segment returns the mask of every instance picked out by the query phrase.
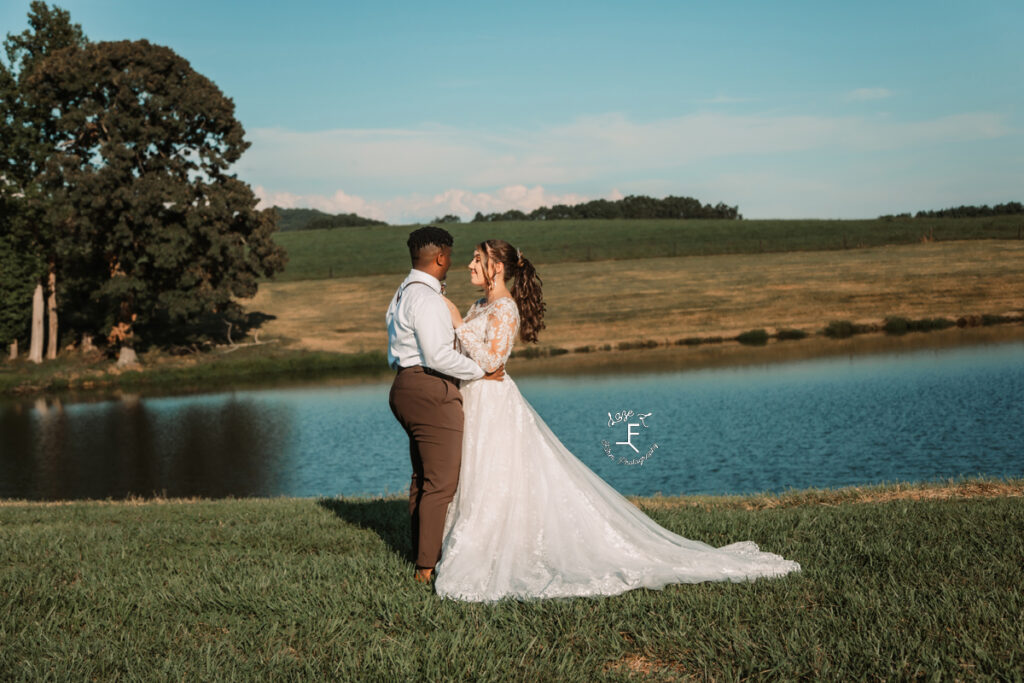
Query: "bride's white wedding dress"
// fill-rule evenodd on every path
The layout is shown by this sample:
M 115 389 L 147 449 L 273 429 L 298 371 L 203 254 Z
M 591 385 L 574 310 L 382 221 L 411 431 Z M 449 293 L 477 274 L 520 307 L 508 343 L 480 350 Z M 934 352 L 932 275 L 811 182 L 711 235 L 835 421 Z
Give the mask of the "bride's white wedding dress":
M 514 380 L 507 373 L 503 381 L 475 380 L 462 383 L 465 421 L 459 486 L 446 516 L 441 562 L 437 565 L 435 588 L 440 596 L 469 601 L 494 601 L 504 597 L 525 598 L 613 595 L 641 587 L 659 589 L 668 584 L 726 580 L 741 581 L 800 570 L 798 563 L 758 549 L 756 543 L 744 541 L 719 548 L 684 538 L 659 526 L 569 452 L 521 394 Z M 464 352 L 489 371 L 504 363 L 511 352 L 520 321 L 516 303 L 506 296 L 488 304 L 483 299 L 473 304 L 457 334 Z

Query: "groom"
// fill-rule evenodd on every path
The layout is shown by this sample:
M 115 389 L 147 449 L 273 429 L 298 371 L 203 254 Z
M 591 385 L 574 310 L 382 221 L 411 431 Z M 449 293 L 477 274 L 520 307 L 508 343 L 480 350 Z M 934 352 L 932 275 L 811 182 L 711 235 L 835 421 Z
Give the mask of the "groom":
M 448 506 L 455 494 L 461 462 L 463 427 L 462 397 L 458 389 L 460 380 L 481 378 L 502 380 L 503 366 L 487 375 L 475 362 L 455 351 L 453 325 L 441 284 L 451 266 L 452 236 L 441 228 L 429 226 L 412 231 L 407 242 L 413 267 L 393 297 L 386 314 L 389 341 L 388 362 L 397 372 L 389 396 L 391 410 L 408 435 L 413 473 L 409 493 L 412 547 L 416 565 L 415 580 L 428 583 L 440 558 L 443 530 Z

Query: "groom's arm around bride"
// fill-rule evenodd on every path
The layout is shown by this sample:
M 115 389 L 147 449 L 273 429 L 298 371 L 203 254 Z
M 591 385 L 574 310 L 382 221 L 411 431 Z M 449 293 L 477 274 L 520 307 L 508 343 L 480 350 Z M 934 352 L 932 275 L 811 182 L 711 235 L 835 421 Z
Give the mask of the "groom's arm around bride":
M 461 461 L 463 422 L 462 398 L 459 388 L 460 381 L 481 378 L 501 380 L 503 369 L 487 374 L 473 361 L 454 349 L 454 332 L 448 306 L 442 294 L 441 283 L 451 265 L 452 237 L 446 230 L 427 226 L 411 233 L 408 242 L 413 268 L 394 295 L 386 315 L 388 330 L 388 362 L 397 372 L 389 397 L 391 410 L 409 437 L 412 472 L 410 491 L 411 540 L 418 578 L 428 578 L 439 559 L 445 515 L 456 490 Z

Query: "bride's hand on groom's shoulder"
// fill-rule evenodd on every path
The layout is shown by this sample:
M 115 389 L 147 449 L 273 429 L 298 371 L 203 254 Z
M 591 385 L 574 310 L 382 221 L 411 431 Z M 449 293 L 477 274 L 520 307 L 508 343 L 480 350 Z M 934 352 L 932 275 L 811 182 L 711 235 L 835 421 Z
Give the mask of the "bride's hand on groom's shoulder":
M 454 303 L 446 297 L 442 295 L 442 298 L 448 307 L 452 320 L 453 326 L 457 328 L 462 325 L 463 321 L 458 309 Z

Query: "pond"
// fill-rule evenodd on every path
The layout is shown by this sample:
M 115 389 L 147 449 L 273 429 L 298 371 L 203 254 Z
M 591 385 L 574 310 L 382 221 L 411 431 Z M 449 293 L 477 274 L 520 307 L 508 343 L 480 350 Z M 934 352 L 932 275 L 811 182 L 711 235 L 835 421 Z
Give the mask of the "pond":
M 647 374 L 517 379 L 518 388 L 573 453 L 625 495 L 729 494 L 937 479 L 967 475 L 1024 476 L 1024 343 L 1011 343 L 949 350 L 847 357 L 738 368 Z M 407 439 L 387 407 L 388 382 L 359 386 L 239 391 L 189 396 L 144 398 L 129 395 L 113 401 L 69 403 L 51 399 L 0 405 L 0 498 L 75 499 L 138 496 L 318 496 L 402 494 L 410 474 Z

